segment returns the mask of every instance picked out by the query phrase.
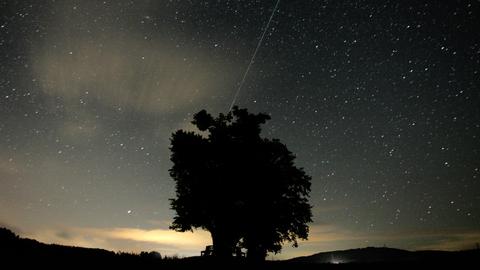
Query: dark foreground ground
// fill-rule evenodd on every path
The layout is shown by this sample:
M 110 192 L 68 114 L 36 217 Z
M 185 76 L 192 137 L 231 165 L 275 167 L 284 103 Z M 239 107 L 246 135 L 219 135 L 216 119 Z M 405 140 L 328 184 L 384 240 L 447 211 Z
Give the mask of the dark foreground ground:
M 440 252 L 434 251 L 412 252 L 400 250 L 380 248 L 370 248 L 317 254 L 285 261 L 269 261 L 259 264 L 255 264 L 242 260 L 234 260 L 226 262 L 219 262 L 211 258 L 199 257 L 179 258 L 163 258 L 157 253 L 145 253 L 139 254 L 117 253 L 105 250 L 44 244 L 34 240 L 20 238 L 6 229 L 0 229 L 0 269 L 128 269 L 225 269 L 229 270 L 238 269 L 337 269 L 406 269 L 413 267 L 433 269 L 438 268 L 467 268 L 479 269 L 480 251 L 474 250 L 455 252 Z M 346 263 L 335 264 L 338 262 Z

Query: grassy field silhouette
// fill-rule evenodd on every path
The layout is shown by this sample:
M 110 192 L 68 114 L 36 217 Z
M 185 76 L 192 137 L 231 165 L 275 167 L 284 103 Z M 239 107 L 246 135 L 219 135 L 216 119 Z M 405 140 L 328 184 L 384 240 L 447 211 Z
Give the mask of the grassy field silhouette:
M 478 249 L 453 252 L 443 251 L 415 251 L 415 252 L 389 248 L 368 248 L 318 253 L 313 255 L 278 261 L 270 261 L 251 263 L 243 258 L 236 258 L 226 261 L 219 261 L 212 257 L 190 257 L 182 258 L 161 256 L 159 252 L 142 252 L 138 254 L 108 251 L 101 249 L 76 247 L 42 243 L 31 239 L 21 238 L 8 229 L 0 228 L 0 255 L 2 269 L 28 267 L 33 266 L 44 269 L 69 268 L 81 269 L 118 268 L 147 269 L 215 269 L 219 268 L 232 269 L 329 269 L 366 267 L 372 269 L 418 267 L 426 268 L 439 267 L 456 267 L 461 266 L 476 267 L 480 253 Z

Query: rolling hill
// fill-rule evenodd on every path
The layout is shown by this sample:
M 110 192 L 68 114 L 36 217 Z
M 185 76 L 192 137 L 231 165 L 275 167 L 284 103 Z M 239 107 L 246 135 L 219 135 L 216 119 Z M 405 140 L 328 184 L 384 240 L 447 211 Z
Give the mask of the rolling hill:
M 198 257 L 180 258 L 162 258 L 158 252 L 143 252 L 139 254 L 125 253 L 118 253 L 101 249 L 74 247 L 51 244 L 46 244 L 30 239 L 20 238 L 8 229 L 0 228 L 0 269 L 15 269 L 30 266 L 54 268 L 86 268 L 90 269 L 107 268 L 160 269 L 215 269 L 219 267 L 219 263 L 212 258 Z M 221 268 L 236 269 L 255 268 L 268 269 L 306 269 L 350 267 L 366 266 L 372 268 L 422 266 L 430 267 L 451 266 L 465 266 L 478 265 L 480 250 L 471 250 L 454 252 L 442 251 L 409 251 L 391 248 L 381 248 L 370 247 L 359 249 L 353 249 L 340 251 L 324 252 L 283 261 L 268 261 L 260 265 L 253 265 L 242 259 L 230 261 L 226 264 L 222 261 Z

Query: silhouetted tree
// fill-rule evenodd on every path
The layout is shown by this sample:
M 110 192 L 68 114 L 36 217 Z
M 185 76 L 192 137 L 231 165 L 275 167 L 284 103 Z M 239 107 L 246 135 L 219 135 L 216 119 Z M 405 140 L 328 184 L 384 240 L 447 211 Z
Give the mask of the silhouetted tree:
M 308 239 L 308 224 L 311 220 L 311 207 L 308 202 L 311 178 L 301 169 L 294 165 L 295 156 L 279 140 L 262 138 L 260 125 L 271 118 L 265 114 L 251 114 L 247 110 L 234 107 L 232 111 L 214 118 L 204 110 L 194 115 L 193 123 L 203 134 L 180 130 L 173 133 L 171 141 L 171 159 L 173 166 L 170 170 L 170 174 L 176 183 L 176 198 L 171 200 L 171 206 L 176 212 L 171 228 L 178 231 L 187 231 L 197 227 L 207 230 L 211 233 L 215 255 L 221 257 L 230 257 L 238 246 L 247 248 L 247 258 L 263 260 L 268 252 L 280 252 L 283 241 L 291 242 L 297 247 L 297 239 Z

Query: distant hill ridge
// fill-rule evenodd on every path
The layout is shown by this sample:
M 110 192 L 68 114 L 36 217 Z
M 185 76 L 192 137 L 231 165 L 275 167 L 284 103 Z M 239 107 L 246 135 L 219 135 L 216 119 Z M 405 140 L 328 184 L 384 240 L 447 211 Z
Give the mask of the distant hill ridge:
M 216 269 L 219 263 L 212 258 L 200 257 L 190 257 L 181 259 L 175 258 L 162 258 L 158 252 L 143 252 L 139 254 L 127 253 L 117 253 L 103 249 L 66 246 L 54 244 L 45 244 L 31 239 L 21 238 L 8 229 L 0 228 L 0 270 L 9 265 L 6 269 L 15 269 L 32 265 L 37 267 L 62 268 L 85 268 L 92 269 L 103 268 L 130 267 L 134 269 Z M 367 247 L 358 249 L 324 252 L 283 261 L 267 261 L 259 267 L 253 267 L 245 261 L 239 260 L 228 262 L 228 265 L 222 264 L 222 268 L 231 270 L 248 268 L 257 269 L 316 269 L 320 263 L 325 268 L 333 267 L 337 264 L 347 265 L 367 264 L 370 269 L 376 266 L 380 268 L 396 266 L 421 266 L 436 267 L 445 266 L 456 267 L 460 265 L 469 267 L 479 265 L 480 253 L 479 249 L 453 252 L 445 251 L 409 251 L 392 248 Z
M 0 228 L 0 269 L 16 269 L 22 266 L 38 265 L 52 267 L 59 267 L 69 269 L 73 267 L 94 268 L 109 265 L 109 266 L 142 265 L 142 266 L 156 264 L 161 261 L 164 265 L 164 261 L 158 252 L 143 252 L 139 254 L 127 253 L 118 253 L 98 248 L 86 248 L 82 247 L 66 246 L 55 244 L 47 244 L 26 238 L 21 238 L 11 231 L 5 228 Z M 3 268 L 6 264 L 9 268 Z
M 368 247 L 366 248 L 352 249 L 346 250 L 326 252 L 317 253 L 312 255 L 293 258 L 287 261 L 300 263 L 319 264 L 333 264 L 356 263 L 383 263 L 400 262 L 404 263 L 413 262 L 424 262 L 433 261 L 438 262 L 445 261 L 468 260 L 480 255 L 479 250 L 455 251 L 409 251 L 400 249 L 383 247 Z

